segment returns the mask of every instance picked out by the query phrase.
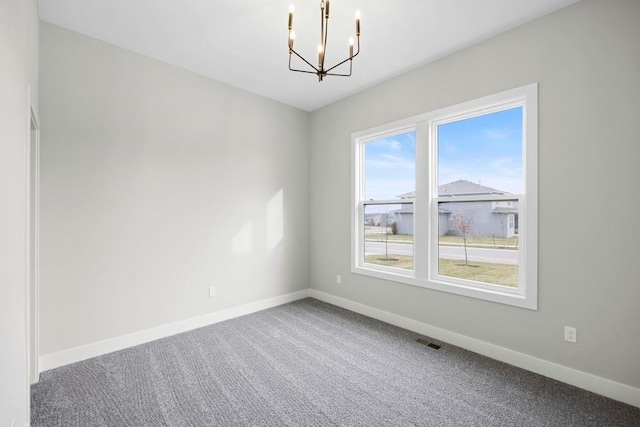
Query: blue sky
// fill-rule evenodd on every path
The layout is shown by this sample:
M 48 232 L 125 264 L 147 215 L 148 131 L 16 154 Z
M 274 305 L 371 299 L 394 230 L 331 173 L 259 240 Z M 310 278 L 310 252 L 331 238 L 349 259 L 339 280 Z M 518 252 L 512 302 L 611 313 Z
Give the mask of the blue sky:
M 520 107 L 439 126 L 438 157 L 438 173 L 439 185 L 462 179 L 512 193 L 521 193 L 523 188 L 522 171 L 522 109 Z M 415 133 L 411 132 L 370 142 L 365 145 L 365 199 L 395 199 L 398 195 L 415 190 Z
M 365 199 L 395 199 L 398 195 L 415 190 L 415 132 L 411 132 L 370 142 L 365 145 Z
M 439 126 L 438 131 L 438 173 L 439 185 L 463 179 L 512 193 L 521 193 L 523 187 L 522 172 L 522 107 L 511 109 Z

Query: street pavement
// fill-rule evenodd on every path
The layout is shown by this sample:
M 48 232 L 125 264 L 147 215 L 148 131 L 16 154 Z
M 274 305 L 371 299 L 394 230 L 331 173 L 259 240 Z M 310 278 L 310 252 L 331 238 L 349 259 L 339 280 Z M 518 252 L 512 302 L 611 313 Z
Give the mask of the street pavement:
M 484 248 L 469 248 L 468 246 L 467 251 L 469 261 L 518 265 L 518 250 Z M 465 259 L 464 246 L 445 246 L 441 245 L 439 248 L 439 257 L 445 259 Z M 392 254 L 413 256 L 413 245 L 404 243 L 387 243 L 387 248 L 388 254 Z M 373 242 L 367 241 L 365 244 L 365 252 L 367 255 L 372 254 L 385 254 L 385 242 Z

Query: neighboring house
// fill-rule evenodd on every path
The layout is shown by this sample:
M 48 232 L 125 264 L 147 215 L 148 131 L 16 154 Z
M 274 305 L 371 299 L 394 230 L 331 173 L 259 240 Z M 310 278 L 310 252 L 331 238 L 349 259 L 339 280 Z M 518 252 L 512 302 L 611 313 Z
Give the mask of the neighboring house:
M 518 201 L 510 201 L 456 202 L 452 200 L 451 202 L 440 202 L 438 221 L 439 236 L 460 234 L 455 228 L 453 219 L 456 214 L 462 215 L 464 219 L 469 221 L 472 229 L 470 235 L 475 236 L 498 237 L 507 238 L 517 234 L 518 214 Z M 505 195 L 510 193 L 464 180 L 461 180 L 438 186 L 439 197 L 456 197 L 474 195 Z M 413 205 L 403 205 L 402 209 L 393 211 L 397 234 L 413 234 Z M 401 199 L 410 199 L 415 198 L 415 191 L 397 196 Z
M 396 234 L 413 234 L 413 205 L 409 204 L 403 204 L 401 209 L 393 211 L 395 224 Z M 411 197 L 404 197 L 400 196 L 400 198 L 409 198 Z M 414 193 L 414 195 L 410 198 L 416 197 Z
M 395 216 L 394 217 L 394 212 L 385 213 L 383 212 L 377 212 L 373 213 L 365 213 L 365 226 L 374 226 L 378 227 L 386 225 L 389 226 L 393 224 Z

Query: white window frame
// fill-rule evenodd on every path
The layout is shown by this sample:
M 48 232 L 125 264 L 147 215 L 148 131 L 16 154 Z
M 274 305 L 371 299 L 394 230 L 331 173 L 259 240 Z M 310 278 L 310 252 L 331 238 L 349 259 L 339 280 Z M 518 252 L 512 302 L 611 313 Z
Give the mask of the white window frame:
M 351 272 L 435 290 L 501 303 L 537 311 L 537 214 L 538 126 L 537 83 L 532 84 L 358 132 L 352 134 L 352 213 Z M 453 201 L 437 195 L 437 128 L 441 125 L 516 107 L 523 107 L 523 168 L 524 194 L 455 197 L 455 201 L 486 201 L 517 200 L 519 212 L 519 275 L 517 288 L 495 285 L 438 275 L 438 201 Z M 365 143 L 412 130 L 416 131 L 416 163 L 414 211 L 414 271 L 387 267 L 364 262 L 364 206 L 368 204 L 401 204 L 406 202 L 400 200 L 370 201 L 364 200 L 364 149 Z

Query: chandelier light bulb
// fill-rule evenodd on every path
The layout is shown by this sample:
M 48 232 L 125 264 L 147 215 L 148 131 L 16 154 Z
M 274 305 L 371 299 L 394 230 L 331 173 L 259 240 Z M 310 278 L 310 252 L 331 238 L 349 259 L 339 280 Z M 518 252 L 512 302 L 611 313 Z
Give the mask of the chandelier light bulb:
M 292 3 L 289 7 L 288 22 L 288 29 L 291 30 L 292 30 L 293 26 L 293 18 L 294 6 Z
M 295 31 L 291 30 L 289 36 L 289 49 L 292 49 L 294 45 L 295 37 Z

